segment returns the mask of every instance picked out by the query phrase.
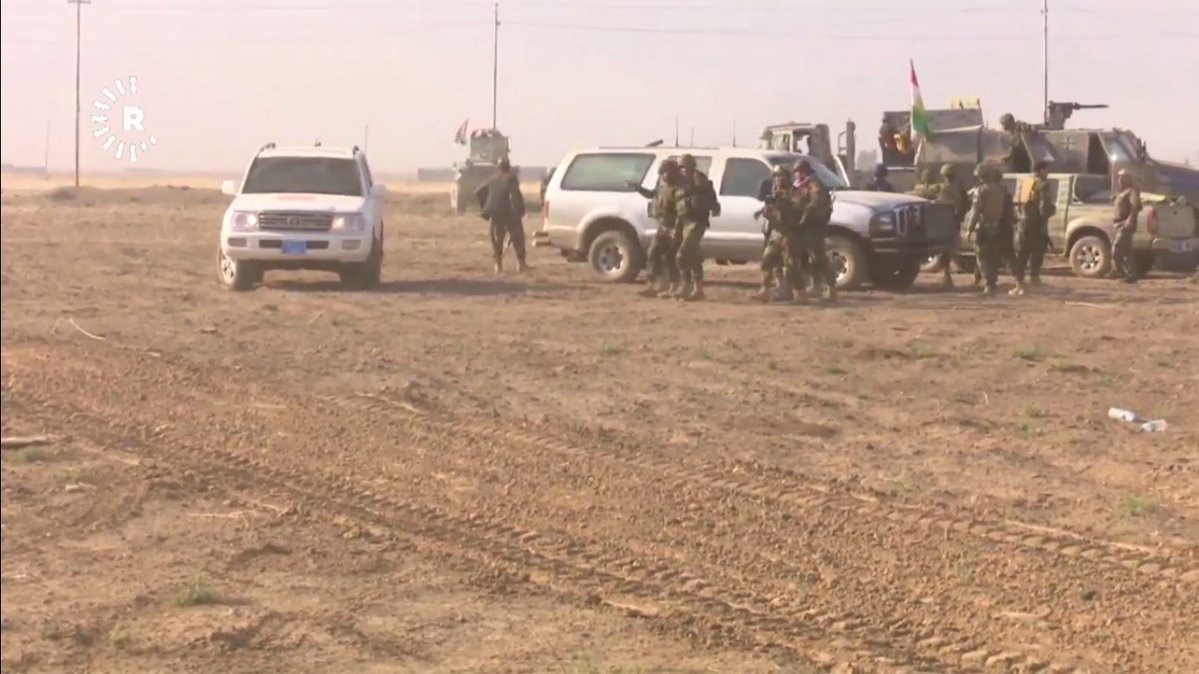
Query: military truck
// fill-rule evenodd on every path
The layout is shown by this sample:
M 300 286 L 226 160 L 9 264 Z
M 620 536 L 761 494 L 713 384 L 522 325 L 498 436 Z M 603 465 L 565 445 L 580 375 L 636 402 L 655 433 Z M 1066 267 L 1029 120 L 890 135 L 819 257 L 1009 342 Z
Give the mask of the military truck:
M 1113 210 L 1113 192 L 1106 176 L 1074 173 L 1051 173 L 1048 179 L 1048 189 L 1057 209 L 1049 224 L 1051 254 L 1065 255 L 1075 275 L 1085 278 L 1101 278 L 1112 272 Z M 1144 207 L 1133 243 L 1133 257 L 1141 274 L 1155 268 L 1194 271 L 1199 264 L 1199 209 L 1185 200 L 1142 191 Z M 1025 172 L 1004 175 L 1005 186 L 1013 196 L 1018 208 L 1027 198 L 1033 175 Z M 954 258 L 958 269 L 970 270 L 974 269 L 973 244 L 967 240 Z M 939 266 L 925 266 L 926 271 L 939 271 Z
M 854 185 L 856 146 L 856 124 L 851 120 L 846 122 L 845 130 L 838 134 L 836 152 L 833 151 L 830 127 L 822 123 L 793 122 L 771 125 L 764 128 L 760 135 L 760 149 L 791 152 L 804 155 L 818 160 L 828 169 L 841 177 L 847 185 Z
M 496 129 L 475 129 L 470 135 L 468 142 L 469 154 L 464 163 L 455 165 L 455 177 L 450 196 L 450 205 L 457 213 L 463 213 L 470 207 L 479 208 L 473 194 L 477 188 L 496 173 L 500 161 L 509 158 L 510 147 L 508 138 Z

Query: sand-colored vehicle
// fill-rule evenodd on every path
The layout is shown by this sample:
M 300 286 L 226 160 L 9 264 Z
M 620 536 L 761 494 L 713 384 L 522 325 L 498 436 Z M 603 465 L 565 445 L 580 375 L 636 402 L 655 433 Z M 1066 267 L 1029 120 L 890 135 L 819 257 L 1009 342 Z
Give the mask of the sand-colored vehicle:
M 475 129 L 470 135 L 468 141 L 469 155 L 463 163 L 455 165 L 455 177 L 450 196 L 450 205 L 457 213 L 462 213 L 471 208 L 478 208 L 474 195 L 475 190 L 497 172 L 499 161 L 509 158 L 509 138 L 495 129 Z

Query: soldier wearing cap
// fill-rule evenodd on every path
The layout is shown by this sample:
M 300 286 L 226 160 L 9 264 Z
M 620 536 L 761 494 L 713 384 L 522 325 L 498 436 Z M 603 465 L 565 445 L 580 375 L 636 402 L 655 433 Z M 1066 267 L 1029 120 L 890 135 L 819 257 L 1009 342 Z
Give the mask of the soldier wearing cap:
M 1135 283 L 1137 279 L 1137 269 L 1132 254 L 1132 245 L 1138 223 L 1138 216 L 1142 209 L 1141 195 L 1128 169 L 1121 169 L 1118 173 L 1118 183 L 1120 190 L 1114 199 L 1114 213 L 1113 252 L 1114 274 L 1123 276 L 1126 283 Z
M 712 183 L 704 173 L 698 170 L 695 157 L 689 153 L 680 156 L 681 186 L 676 198 L 678 221 L 675 240 L 677 244 L 676 258 L 683 286 L 673 296 L 688 301 L 697 301 L 704 299 L 703 282 L 703 254 L 701 248 L 702 239 L 710 224 L 710 216 L 719 215 L 720 209 Z
M 490 238 L 493 254 L 494 270 L 496 274 L 502 273 L 505 238 L 510 239 L 518 261 L 518 271 L 522 272 L 527 271 L 525 240 L 522 219 L 525 214 L 525 203 L 518 179 L 507 158 L 499 160 L 498 173 L 478 188 L 475 195 L 482 207 L 482 216 L 490 222 Z
M 657 222 L 656 230 L 647 250 L 647 266 L 650 272 L 647 286 L 640 294 L 646 297 L 671 297 L 680 290 L 680 274 L 676 260 L 676 232 L 678 225 L 677 203 L 681 186 L 681 178 L 678 161 L 668 157 L 659 165 L 659 184 L 651 191 L 634 181 L 628 183 L 643 196 L 652 200 L 653 217 Z
M 832 211 L 832 202 L 830 193 L 814 173 L 807 158 L 798 161 L 795 167 L 797 182 L 796 188 L 798 193 L 799 227 L 804 253 L 809 263 L 808 267 L 814 290 L 822 290 L 823 297 L 830 302 L 835 302 L 837 297 L 836 282 L 836 275 L 829 262 L 826 245 Z
M 1016 285 L 1008 294 L 1023 295 L 1025 291 L 1025 271 L 1031 272 L 1030 281 L 1032 285 L 1041 285 L 1040 272 L 1049 242 L 1048 221 L 1056 212 L 1048 184 L 1049 161 L 1038 161 L 1034 168 L 1034 175 L 1020 206 L 1020 217 L 1015 241 L 1016 247 L 1013 269 Z

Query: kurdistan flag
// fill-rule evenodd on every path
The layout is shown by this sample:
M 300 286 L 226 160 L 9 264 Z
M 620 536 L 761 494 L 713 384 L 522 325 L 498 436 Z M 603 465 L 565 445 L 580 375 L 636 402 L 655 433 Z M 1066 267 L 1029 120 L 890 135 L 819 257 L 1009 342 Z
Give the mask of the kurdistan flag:
M 910 134 L 913 141 L 918 137 L 928 137 L 931 132 L 929 126 L 927 113 L 923 102 L 913 61 L 910 59 L 911 113 Z

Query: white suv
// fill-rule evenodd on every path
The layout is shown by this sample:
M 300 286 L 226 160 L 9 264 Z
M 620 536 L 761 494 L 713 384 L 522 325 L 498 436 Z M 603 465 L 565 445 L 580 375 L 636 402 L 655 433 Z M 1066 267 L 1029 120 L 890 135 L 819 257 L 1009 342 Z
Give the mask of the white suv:
M 337 272 L 344 287 L 371 288 L 380 282 L 384 237 L 382 210 L 386 185 L 373 183 L 366 157 L 358 148 L 333 148 L 317 146 L 278 147 L 272 142 L 260 149 L 249 165 L 241 184 L 230 180 L 222 183 L 222 192 L 235 197 L 223 216 L 220 238 L 219 279 L 230 290 L 247 290 L 262 281 L 264 271 L 312 269 Z

